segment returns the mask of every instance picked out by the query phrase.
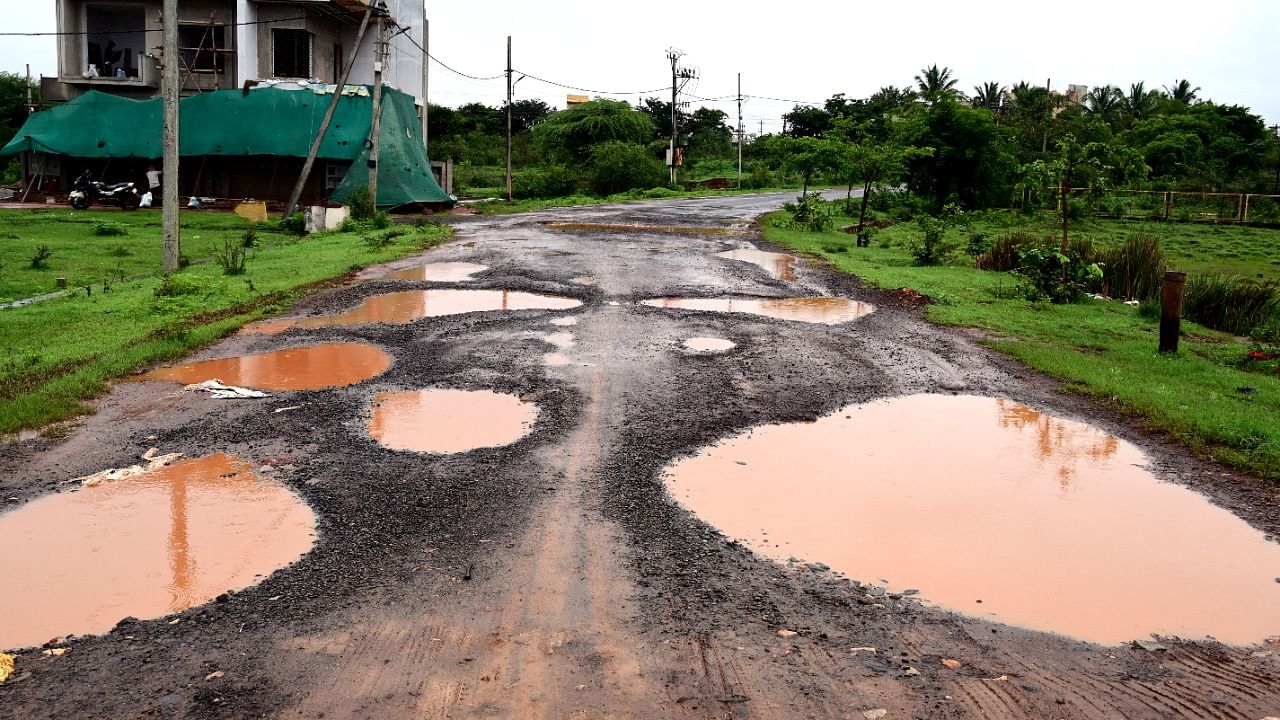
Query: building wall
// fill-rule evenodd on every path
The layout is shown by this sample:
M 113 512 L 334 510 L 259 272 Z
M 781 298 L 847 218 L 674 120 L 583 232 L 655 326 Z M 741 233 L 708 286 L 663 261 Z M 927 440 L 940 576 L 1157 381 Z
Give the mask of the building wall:
M 400 26 L 410 28 L 407 32 L 389 41 L 387 62 L 384 67 L 384 83 L 414 97 L 420 107 L 422 100 L 422 53 L 414 43 L 424 44 L 424 0 L 385 0 L 390 14 Z M 372 84 L 375 33 L 371 29 L 357 58 L 352 77 L 352 83 Z M 388 36 L 395 34 L 398 29 L 388 23 Z

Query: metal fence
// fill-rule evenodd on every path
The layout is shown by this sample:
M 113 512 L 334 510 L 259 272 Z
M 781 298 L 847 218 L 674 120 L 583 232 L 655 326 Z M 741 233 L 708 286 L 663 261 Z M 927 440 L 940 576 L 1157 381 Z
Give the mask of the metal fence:
M 1075 188 L 1070 193 L 1073 200 L 1083 200 L 1087 205 L 1089 214 L 1100 217 L 1168 221 L 1271 225 L 1280 225 L 1280 195 L 1169 191 L 1114 190 L 1097 193 L 1087 188 Z

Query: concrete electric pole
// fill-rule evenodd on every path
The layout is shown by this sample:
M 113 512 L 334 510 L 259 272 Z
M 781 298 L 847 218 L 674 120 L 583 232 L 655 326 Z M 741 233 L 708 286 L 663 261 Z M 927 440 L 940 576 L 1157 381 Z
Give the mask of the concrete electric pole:
M 422 98 L 423 102 L 422 121 L 422 134 L 424 147 L 428 147 L 429 125 L 429 62 L 430 58 L 429 49 L 429 21 L 425 19 L 425 1 L 424 3 L 423 45 L 422 60 Z
M 742 104 L 743 98 L 741 90 L 741 73 L 737 73 L 737 101 L 738 121 L 737 125 L 738 135 L 738 155 L 737 178 L 737 187 L 741 189 L 744 127 L 742 116 Z
M 513 80 L 512 57 L 512 36 L 507 36 L 507 52 L 506 75 L 507 86 L 506 109 L 507 136 L 506 141 L 506 198 L 509 203 L 513 198 L 513 177 L 512 158 L 513 136 Z
M 377 37 L 375 46 L 371 130 L 370 134 L 369 177 L 368 185 L 370 197 L 373 207 L 377 209 L 377 188 L 380 135 L 380 126 L 382 102 L 383 67 L 386 55 L 385 17 L 381 15 L 376 20 Z
M 671 136 L 668 160 L 670 176 L 669 180 L 672 185 L 676 184 L 677 174 L 676 152 L 678 129 L 678 80 L 679 70 L 678 66 L 679 60 L 683 53 L 675 48 L 668 48 L 667 57 L 671 66 L 672 88 L 671 107 Z
M 179 184 L 180 161 L 179 130 L 179 86 L 178 23 L 177 0 L 163 0 L 163 70 L 162 74 L 163 120 L 162 212 L 163 218 L 163 271 L 173 272 L 179 269 L 180 251 Z

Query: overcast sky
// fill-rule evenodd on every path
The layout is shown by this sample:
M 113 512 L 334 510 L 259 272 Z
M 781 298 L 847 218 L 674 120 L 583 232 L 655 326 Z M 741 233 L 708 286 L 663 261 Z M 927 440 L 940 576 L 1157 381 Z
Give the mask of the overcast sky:
M 668 46 L 684 50 L 684 64 L 697 69 L 700 77 L 686 89 L 693 96 L 712 99 L 736 94 L 736 73 L 742 72 L 743 94 L 819 103 L 836 92 L 862 98 L 884 85 L 908 86 L 921 67 L 934 63 L 951 68 L 963 91 L 988 80 L 1010 85 L 1025 80 L 1041 84 L 1050 77 L 1055 90 L 1070 84 L 1124 86 L 1140 81 L 1155 89 L 1185 77 L 1201 88 L 1201 97 L 1248 106 L 1272 124 L 1280 121 L 1280 2 L 1269 0 L 1164 1 L 1088 0 L 1054 4 L 1007 0 L 972 2 L 918 0 L 752 3 L 654 1 L 628 4 L 626 9 L 596 0 L 553 0 L 546 2 L 427 0 L 432 55 L 463 73 L 482 77 L 500 75 L 505 65 L 505 36 L 513 35 L 515 69 L 547 80 L 597 90 L 625 93 L 669 87 Z M 504 80 L 477 81 L 460 77 L 432 63 L 431 102 L 451 106 L 473 101 L 500 106 L 505 94 Z M 0 37 L 0 69 L 20 73 L 29 61 L 34 74 L 56 74 L 55 39 Z M 18 3 L 6 0 L 4 32 L 54 31 L 53 0 Z M 742 111 L 749 132 L 779 130 L 779 116 L 794 103 L 752 98 Z M 539 98 L 562 108 L 568 91 L 527 77 L 516 85 L 517 98 Z M 704 102 L 688 97 L 694 104 L 715 106 L 736 115 L 734 100 Z M 645 95 L 617 95 L 630 101 Z

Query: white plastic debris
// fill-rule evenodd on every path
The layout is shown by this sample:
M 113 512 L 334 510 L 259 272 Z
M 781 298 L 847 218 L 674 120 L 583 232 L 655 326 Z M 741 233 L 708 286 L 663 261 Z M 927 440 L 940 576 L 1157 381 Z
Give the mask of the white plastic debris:
M 227 385 L 216 379 L 211 379 L 200 383 L 184 386 L 183 390 L 192 391 L 206 391 L 215 399 L 233 399 L 262 398 L 269 397 L 268 393 L 247 388 Z
M 182 456 L 182 453 L 171 453 L 160 455 L 158 448 L 153 447 L 143 454 L 141 459 L 146 460 L 148 465 L 135 465 L 124 468 L 112 468 L 90 475 L 77 478 L 66 482 L 79 482 L 85 487 L 92 487 L 100 484 L 104 481 L 118 481 L 146 473 L 168 465 Z

